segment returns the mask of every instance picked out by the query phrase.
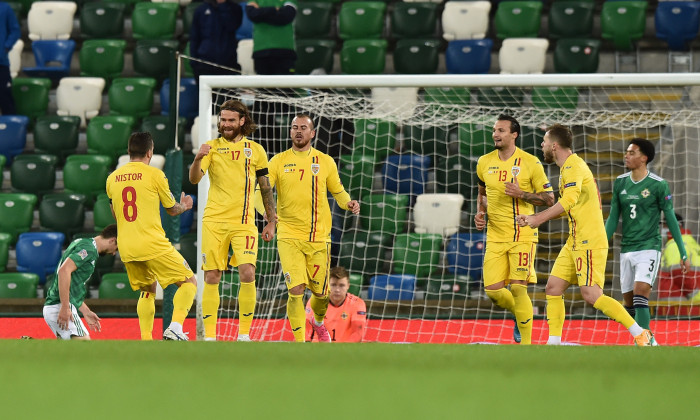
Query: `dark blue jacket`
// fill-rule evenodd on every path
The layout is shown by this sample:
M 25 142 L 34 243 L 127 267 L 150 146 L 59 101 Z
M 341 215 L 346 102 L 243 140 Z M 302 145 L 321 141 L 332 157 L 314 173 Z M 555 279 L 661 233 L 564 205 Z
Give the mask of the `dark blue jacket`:
M 5 66 L 9 67 L 9 62 L 8 53 L 12 48 L 21 35 L 20 27 L 13 10 L 5 1 L 0 2 L 0 47 L 2 50 L 0 53 L 0 66 Z
M 236 32 L 241 25 L 243 16 L 243 11 L 239 4 L 231 0 L 219 4 L 214 0 L 207 0 L 195 10 L 190 32 L 190 52 L 191 56 L 216 63 L 227 67 L 240 68 L 237 62 L 237 45 Z

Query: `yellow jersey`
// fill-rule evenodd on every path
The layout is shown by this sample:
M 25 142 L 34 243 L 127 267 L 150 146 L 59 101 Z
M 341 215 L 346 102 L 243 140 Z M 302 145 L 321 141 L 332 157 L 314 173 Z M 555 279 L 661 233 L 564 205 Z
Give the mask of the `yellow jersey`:
M 522 200 L 511 197 L 505 194 L 505 182 L 513 182 L 516 177 L 520 188 L 526 192 L 539 193 L 553 190 L 540 161 L 537 157 L 516 147 L 515 151 L 511 157 L 504 161 L 499 158 L 497 149 L 480 157 L 476 169 L 480 184 L 486 188 L 488 222 L 487 227 L 487 242 L 538 242 L 538 230 L 528 227 L 520 227 L 516 222 L 516 216 L 520 214 L 525 215 L 534 214 L 534 206 Z
M 203 220 L 236 224 L 255 224 L 254 205 L 254 196 L 257 177 L 266 175 L 268 166 L 267 154 L 261 145 L 244 137 L 240 141 L 233 143 L 221 137 L 205 143 L 211 146 L 211 150 L 201 161 L 201 170 L 205 173 L 209 173 L 210 184 L 207 201 L 204 211 Z
M 576 154 L 572 154 L 566 160 L 560 169 L 559 190 L 559 202 L 563 207 L 568 220 L 570 233 L 566 246 L 573 250 L 608 249 L 608 242 L 603 217 L 602 204 L 598 187 L 591 171 L 585 161 Z
M 332 194 L 340 207 L 347 210 L 347 204 L 350 200 L 350 196 L 345 190 L 340 179 L 335 161 L 330 156 L 312 148 L 307 151 L 299 152 L 289 149 L 274 156 L 269 162 L 269 176 L 271 185 L 277 188 L 277 205 L 276 209 L 278 218 L 277 236 L 281 239 L 296 239 L 313 242 L 330 242 L 331 222 L 331 215 L 328 199 L 328 191 Z
M 159 203 L 162 203 L 165 208 L 171 208 L 177 203 L 171 192 L 165 174 L 160 170 L 141 162 L 129 162 L 109 175 L 106 184 L 106 192 L 110 199 L 117 223 L 119 252 L 122 261 L 144 261 L 152 259 L 164 254 L 172 249 L 172 245 L 167 238 L 161 224 Z

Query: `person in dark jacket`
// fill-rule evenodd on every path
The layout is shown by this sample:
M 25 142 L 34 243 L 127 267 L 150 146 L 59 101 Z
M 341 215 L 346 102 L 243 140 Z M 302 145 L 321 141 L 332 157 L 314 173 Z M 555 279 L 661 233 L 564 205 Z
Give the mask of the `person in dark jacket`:
M 254 44 L 253 51 L 254 69 L 257 74 L 266 75 L 275 75 L 294 74 L 296 57 L 293 21 L 296 15 L 296 0 L 258 0 L 249 2 L 246 7 L 246 12 L 249 18 L 253 23 L 253 36 Z
M 12 94 L 12 80 L 10 72 L 8 54 L 16 42 L 20 37 L 20 27 L 14 12 L 7 2 L 0 2 L 0 114 L 5 115 L 12 115 L 16 113 L 15 105 Z
M 236 37 L 236 32 L 241 25 L 243 17 L 243 10 L 238 3 L 232 0 L 205 0 L 195 11 L 190 32 L 190 55 L 195 58 L 215 63 L 224 68 L 195 61 L 190 62 L 197 81 L 200 75 L 223 75 L 240 74 L 240 66 L 237 59 L 237 51 L 238 41 Z

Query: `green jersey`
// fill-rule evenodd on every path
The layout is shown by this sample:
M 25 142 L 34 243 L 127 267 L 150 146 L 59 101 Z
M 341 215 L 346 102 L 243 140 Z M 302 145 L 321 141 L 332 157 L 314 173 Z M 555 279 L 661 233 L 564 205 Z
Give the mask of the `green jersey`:
M 664 179 L 655 174 L 648 172 L 647 176 L 638 182 L 633 181 L 631 177 L 631 171 L 619 176 L 614 183 L 610 215 L 606 228 L 610 239 L 617 226 L 619 215 L 622 220 L 622 236 L 621 253 L 645 250 L 661 250 L 662 242 L 660 231 L 660 213 L 663 211 L 667 221 L 670 215 L 675 219 L 671 195 L 668 184 Z
M 78 308 L 82 305 L 87 293 L 85 284 L 90 278 L 94 271 L 96 261 L 98 257 L 97 246 L 94 238 L 83 238 L 75 240 L 71 243 L 63 254 L 56 270 L 56 277 L 47 292 L 45 305 L 59 304 L 60 300 L 58 286 L 58 269 L 68 257 L 74 262 L 77 267 L 76 271 L 72 273 L 69 292 L 69 299 L 71 304 Z

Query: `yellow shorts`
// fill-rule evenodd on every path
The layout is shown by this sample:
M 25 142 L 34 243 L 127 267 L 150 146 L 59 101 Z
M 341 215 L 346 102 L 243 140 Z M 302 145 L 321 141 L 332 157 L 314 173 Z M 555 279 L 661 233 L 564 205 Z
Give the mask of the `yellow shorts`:
M 233 225 L 228 223 L 216 222 L 203 222 L 202 227 L 202 270 L 227 270 L 229 265 L 237 268 L 240 264 L 251 264 L 255 267 L 257 258 L 259 234 L 256 225 Z M 227 264 L 227 259 L 230 247 L 234 252 Z
M 574 251 L 565 246 L 560 252 L 556 259 L 550 275 L 563 279 L 572 284 L 577 284 L 580 286 L 591 286 L 596 283 L 602 290 L 605 280 L 605 270 L 608 253 L 608 249 L 582 250 Z
M 318 295 L 327 295 L 329 292 L 329 281 L 328 276 L 330 260 L 330 243 L 322 242 L 311 242 L 293 239 L 278 239 L 278 251 L 286 285 L 290 289 L 301 284 L 305 284 L 314 293 Z
M 169 252 L 163 255 L 147 261 L 130 261 L 124 263 L 130 284 L 133 290 L 149 290 L 150 286 L 157 281 L 164 290 L 168 285 L 184 281 L 194 276 L 194 274 L 184 257 L 172 246 Z
M 483 275 L 484 286 L 489 286 L 504 281 L 509 284 L 511 280 L 527 281 L 529 283 L 537 283 L 534 261 L 536 251 L 536 243 L 532 242 L 499 242 L 493 243 L 487 241 L 483 266 Z

